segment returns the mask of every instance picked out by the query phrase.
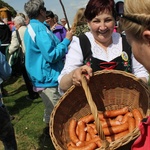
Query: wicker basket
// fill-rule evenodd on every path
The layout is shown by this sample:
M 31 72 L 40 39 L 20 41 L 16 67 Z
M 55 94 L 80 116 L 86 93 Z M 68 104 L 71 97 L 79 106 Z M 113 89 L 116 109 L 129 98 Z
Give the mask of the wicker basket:
M 61 98 L 58 103 L 55 107 L 51 115 L 50 120 L 50 133 L 51 139 L 56 149 L 57 150 L 67 150 L 67 144 L 70 140 L 68 133 L 68 129 L 69 123 L 72 117 L 78 119 L 88 114 L 92 114 L 94 115 L 99 111 L 109 110 L 113 110 L 121 108 L 128 106 L 131 111 L 134 107 L 140 109 L 144 117 L 148 116 L 150 113 L 149 102 L 149 95 L 150 97 L 148 86 L 139 79 L 138 79 L 133 75 L 122 71 L 112 70 L 102 70 L 104 71 L 99 71 L 94 74 L 89 83 L 87 87 L 83 84 L 83 87 L 78 87 L 72 86 Z M 97 150 L 108 149 L 113 149 L 124 150 L 130 149 L 131 145 L 134 141 L 140 134 L 138 127 L 133 132 L 128 134 L 120 139 L 110 143 L 105 144 Z M 100 127 L 100 136 L 103 132 Z M 90 95 L 92 100 L 89 101 Z M 94 111 L 92 110 L 94 106 Z

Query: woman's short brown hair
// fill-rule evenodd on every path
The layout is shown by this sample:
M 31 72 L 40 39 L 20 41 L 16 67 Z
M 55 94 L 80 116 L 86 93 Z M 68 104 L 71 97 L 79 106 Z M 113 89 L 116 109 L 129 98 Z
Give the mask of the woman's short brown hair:
M 91 21 L 96 16 L 101 12 L 108 11 L 108 12 L 112 12 L 112 14 L 114 17 L 115 19 L 115 5 L 114 0 L 90 0 L 87 5 L 85 11 L 85 13 L 84 13 L 87 20 Z

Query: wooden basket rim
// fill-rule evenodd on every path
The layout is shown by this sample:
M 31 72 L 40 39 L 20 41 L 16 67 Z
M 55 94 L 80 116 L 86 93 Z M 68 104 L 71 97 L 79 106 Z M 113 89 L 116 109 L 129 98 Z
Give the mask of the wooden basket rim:
M 50 127 L 51 127 L 50 131 L 50 135 L 53 143 L 56 149 L 57 148 L 58 150 L 62 150 L 62 149 L 57 141 L 57 140 L 53 133 L 54 119 L 56 111 L 64 100 L 68 95 L 70 93 L 75 89 L 73 88 L 76 88 L 73 84 L 63 95 L 60 99 L 56 106 L 54 108 L 51 114 L 50 121 Z M 133 74 L 122 71 L 114 70 L 101 70 L 103 71 L 98 71 L 94 73 L 94 77 L 95 76 L 103 74 L 117 74 L 122 75 L 122 76 L 131 78 L 135 81 L 139 83 L 145 90 L 149 98 L 150 96 L 150 94 L 148 86 L 140 79 L 134 76 Z M 124 145 L 129 142 L 125 140 L 123 140 L 128 138 L 130 139 L 134 139 L 138 137 L 140 133 L 139 134 L 139 130 L 137 127 L 133 132 L 122 138 L 110 143 L 110 148 L 116 146 L 116 144 L 120 146 Z M 149 109 L 146 111 L 150 111 L 150 106 L 149 108 L 148 106 Z M 104 148 L 99 148 L 99 150 L 101 150 Z M 124 143 L 121 142 L 124 141 Z M 119 144 L 120 142 L 121 144 L 121 145 Z

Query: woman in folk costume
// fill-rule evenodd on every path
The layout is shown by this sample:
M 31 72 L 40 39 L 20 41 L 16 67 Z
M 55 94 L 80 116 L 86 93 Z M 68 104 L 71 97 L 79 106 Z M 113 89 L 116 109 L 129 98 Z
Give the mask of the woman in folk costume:
M 125 0 L 124 5 L 124 14 L 122 15 L 121 24 L 123 29 L 126 33 L 126 38 L 127 36 L 128 41 L 132 48 L 132 51 L 136 59 L 150 72 L 150 65 L 149 61 L 150 57 L 150 5 L 149 0 Z M 140 124 L 139 127 L 140 131 L 140 135 L 137 139 L 133 144 L 132 146 L 132 150 L 149 150 L 150 148 L 150 117 L 146 117 Z
M 65 65 L 58 79 L 59 83 L 59 87 L 61 91 L 65 91 L 74 84 L 77 86 L 81 86 L 81 74 L 87 74 L 86 76 L 87 80 L 89 80 L 93 72 L 104 69 L 113 69 L 125 71 L 132 73 L 136 76 L 142 79 L 146 82 L 148 81 L 148 77 L 149 75 L 147 71 L 134 57 L 131 51 L 131 48 L 127 42 L 126 37 L 118 33 L 113 32 L 115 24 L 115 14 L 114 5 L 115 5 L 113 0 L 90 0 L 87 5 L 84 13 L 87 20 L 90 31 L 78 37 L 74 36 L 69 48 L 68 55 L 67 53 Z

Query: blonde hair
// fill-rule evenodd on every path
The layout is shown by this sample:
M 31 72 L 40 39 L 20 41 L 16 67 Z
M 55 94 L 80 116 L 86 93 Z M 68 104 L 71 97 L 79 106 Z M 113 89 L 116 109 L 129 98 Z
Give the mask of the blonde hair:
M 85 8 L 79 8 L 74 18 L 74 19 L 71 29 L 72 27 L 72 31 L 75 32 L 76 30 L 77 25 L 79 24 L 83 24 L 87 23 L 86 20 L 85 16 L 84 15 Z
M 25 20 L 25 15 L 23 13 L 19 13 L 15 16 L 20 16 L 24 18 Z
M 22 16 L 18 15 L 20 16 L 16 16 L 13 21 L 18 25 L 23 26 L 27 24 L 25 24 L 25 20 Z
M 124 15 L 122 19 L 121 20 L 121 25 L 123 28 L 125 30 L 129 32 L 137 39 L 142 39 L 142 35 L 143 31 L 147 29 L 150 30 L 150 1 L 148 0 L 125 0 L 124 5 Z

